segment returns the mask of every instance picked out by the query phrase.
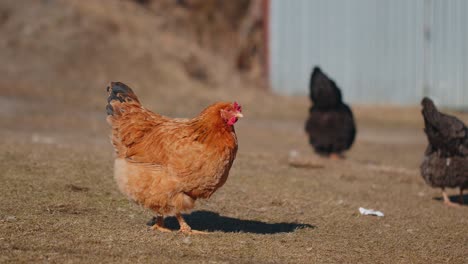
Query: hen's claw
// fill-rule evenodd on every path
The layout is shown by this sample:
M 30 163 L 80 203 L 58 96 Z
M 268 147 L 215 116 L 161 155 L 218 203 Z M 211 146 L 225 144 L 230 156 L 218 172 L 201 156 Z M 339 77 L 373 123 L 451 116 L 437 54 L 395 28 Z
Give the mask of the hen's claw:
M 156 223 L 153 225 L 152 225 L 151 229 L 156 231 L 165 232 L 171 232 L 173 231 L 169 229 L 164 226 L 164 218 L 161 216 L 157 216 L 156 219 Z
M 209 234 L 209 232 L 206 232 L 197 230 L 187 229 L 182 229 L 182 227 L 179 231 L 179 232 L 190 235 L 202 235 Z
M 181 214 L 177 213 L 179 214 L 176 214 L 176 219 L 178 220 L 180 227 L 179 232 L 187 234 L 208 234 L 208 232 L 200 231 L 196 230 L 192 230 L 190 226 L 186 223 Z
M 155 231 L 166 232 L 171 232 L 173 231 L 169 229 L 162 226 L 160 226 L 157 224 L 154 225 L 150 228 Z

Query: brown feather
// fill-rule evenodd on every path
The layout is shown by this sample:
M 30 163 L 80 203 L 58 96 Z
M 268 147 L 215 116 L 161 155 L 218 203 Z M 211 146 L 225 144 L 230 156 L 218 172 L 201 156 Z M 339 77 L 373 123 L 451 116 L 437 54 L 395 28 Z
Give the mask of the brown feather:
M 112 108 L 113 114 L 108 116 L 108 121 L 112 128 L 112 142 L 116 151 L 115 172 L 115 177 L 121 191 L 137 202 L 163 215 L 170 215 L 193 208 L 196 199 L 209 197 L 226 182 L 228 174 L 237 153 L 237 140 L 233 126 L 227 124 L 221 116 L 222 110 L 233 106 L 231 103 L 216 103 L 203 110 L 200 115 L 192 119 L 172 119 L 152 112 L 141 106 L 133 92 L 130 100 L 110 100 L 109 104 Z

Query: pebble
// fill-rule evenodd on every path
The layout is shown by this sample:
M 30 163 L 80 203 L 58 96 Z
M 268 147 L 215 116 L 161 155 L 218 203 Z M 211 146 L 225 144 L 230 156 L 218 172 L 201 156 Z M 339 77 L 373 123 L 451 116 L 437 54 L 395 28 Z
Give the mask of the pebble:
M 185 244 L 191 244 L 192 243 L 190 237 L 186 237 L 182 239 L 182 242 Z
M 9 222 L 13 222 L 17 220 L 18 219 L 14 216 L 6 216 L 5 219 L 5 221 Z

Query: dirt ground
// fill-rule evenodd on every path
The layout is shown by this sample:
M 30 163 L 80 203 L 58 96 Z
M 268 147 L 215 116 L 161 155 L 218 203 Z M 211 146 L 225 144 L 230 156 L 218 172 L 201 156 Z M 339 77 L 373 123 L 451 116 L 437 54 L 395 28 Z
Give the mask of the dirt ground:
M 199 202 L 195 210 L 185 217 L 194 229 L 209 231 L 209 235 L 189 236 L 177 233 L 160 233 L 149 230 L 146 224 L 153 216 L 150 212 L 130 202 L 118 191 L 112 175 L 113 157 L 104 112 L 88 112 L 60 106 L 60 111 L 48 104 L 2 98 L 0 104 L 0 191 L 2 198 L 0 205 L 0 262 L 107 263 L 113 262 L 134 263 L 332 263 L 468 263 L 468 207 L 448 208 L 440 201 L 440 191 L 427 186 L 419 175 L 418 167 L 426 143 L 416 109 L 393 109 L 355 107 L 359 130 L 356 143 L 343 162 L 323 161 L 323 169 L 299 169 L 288 166 L 288 153 L 294 149 L 306 157 L 313 155 L 302 130 L 304 114 L 298 112 L 296 118 L 276 119 L 273 108 L 271 118 L 249 117 L 249 109 L 245 107 L 246 117 L 238 123 L 239 151 L 227 183 L 209 200 Z M 381 210 L 385 217 L 360 216 L 358 207 Z M 176 221 L 171 218 L 165 221 L 174 229 L 178 228 Z M 378 116 L 385 116 L 387 127 L 380 124 Z M 306 100 L 298 99 L 298 106 L 306 108 Z M 407 119 L 399 118 L 404 111 Z

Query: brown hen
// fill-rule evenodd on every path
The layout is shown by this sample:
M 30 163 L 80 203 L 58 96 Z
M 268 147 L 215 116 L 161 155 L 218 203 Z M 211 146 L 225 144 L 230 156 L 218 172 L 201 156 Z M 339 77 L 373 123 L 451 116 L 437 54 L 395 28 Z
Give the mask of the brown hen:
M 187 233 L 202 233 L 191 229 L 180 213 L 193 209 L 197 198 L 208 198 L 225 183 L 237 152 L 238 147 L 234 126 L 238 118 L 242 117 L 241 108 L 237 103 L 220 102 L 212 105 L 203 110 L 198 116 L 192 119 L 173 119 L 151 112 L 143 107 L 130 87 L 120 82 L 113 82 L 107 89 L 109 94 L 107 109 L 107 121 L 112 127 L 112 142 L 116 155 L 114 167 L 114 176 L 120 190 L 132 200 L 154 211 L 157 215 L 156 224 L 151 228 L 162 231 L 171 231 L 164 227 L 164 217 L 175 215 L 180 225 L 180 231 Z

